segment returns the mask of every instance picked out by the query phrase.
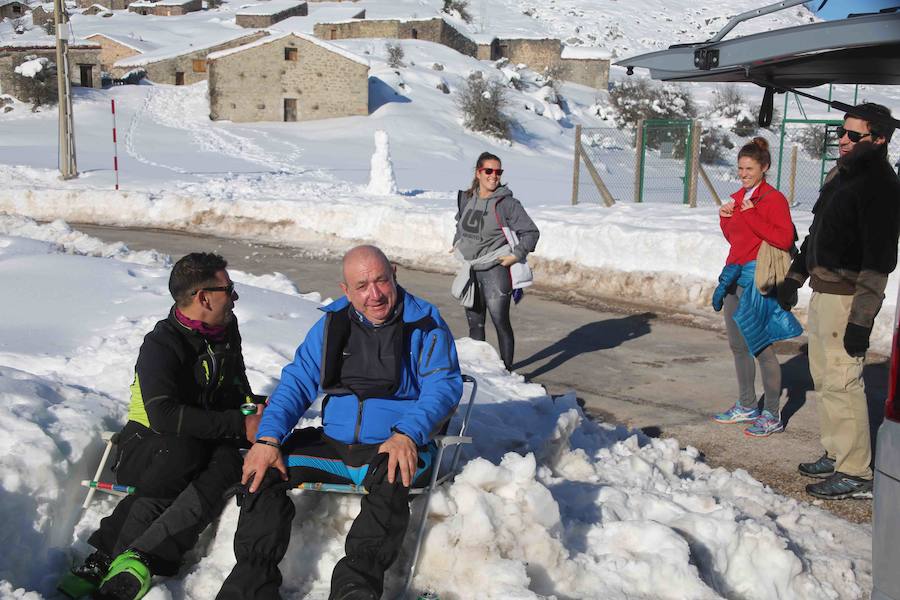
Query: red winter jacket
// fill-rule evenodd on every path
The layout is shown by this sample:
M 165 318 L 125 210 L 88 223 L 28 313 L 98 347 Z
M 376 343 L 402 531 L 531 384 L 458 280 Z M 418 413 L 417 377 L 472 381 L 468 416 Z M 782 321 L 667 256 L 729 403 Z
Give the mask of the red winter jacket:
M 763 180 L 749 199 L 754 206 L 742 211 L 745 192 L 743 188 L 730 196 L 734 201 L 734 210 L 731 217 L 720 217 L 720 226 L 725 237 L 731 245 L 726 264 L 745 264 L 756 259 L 760 245 L 764 241 L 775 247 L 789 251 L 795 240 L 795 231 L 786 198 L 776 189 Z

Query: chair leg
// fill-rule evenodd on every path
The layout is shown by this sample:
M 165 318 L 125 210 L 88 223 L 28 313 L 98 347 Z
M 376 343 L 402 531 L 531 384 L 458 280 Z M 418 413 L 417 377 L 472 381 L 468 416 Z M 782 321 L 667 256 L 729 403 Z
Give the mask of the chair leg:
M 93 479 L 98 482 L 107 462 L 113 446 L 116 443 L 118 435 L 114 434 L 108 440 L 99 464 Z M 96 490 L 94 487 L 90 487 L 81 508 L 86 509 L 90 503 Z
M 414 577 L 416 573 L 418 559 L 422 544 L 429 511 L 431 497 L 437 481 L 444 451 L 444 446 L 439 447 L 437 456 L 435 460 L 427 492 L 425 495 L 425 502 L 422 515 L 416 535 L 415 545 L 410 567 L 405 584 L 404 585 L 402 599 L 408 595 Z

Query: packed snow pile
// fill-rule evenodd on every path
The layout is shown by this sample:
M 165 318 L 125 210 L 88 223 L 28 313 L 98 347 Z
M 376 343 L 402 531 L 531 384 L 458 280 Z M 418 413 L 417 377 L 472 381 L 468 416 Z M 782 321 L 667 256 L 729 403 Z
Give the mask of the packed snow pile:
M 374 195 L 396 195 L 398 191 L 393 165 L 391 159 L 388 133 L 383 130 L 377 130 L 374 135 L 375 149 L 371 159 L 370 179 L 367 188 L 367 192 Z
M 462 473 L 434 497 L 415 588 L 435 590 L 442 599 L 635 598 L 849 599 L 866 597 L 871 585 L 871 528 L 850 524 L 814 507 L 776 494 L 743 472 L 709 468 L 692 448 L 681 449 L 676 440 L 651 439 L 624 428 L 586 420 L 573 395 L 550 398 L 541 387 L 506 372 L 491 346 L 465 338 L 456 341 L 463 369 L 480 382 L 470 430 L 476 442 L 465 450 Z M 109 246 L 75 234 L 61 222 L 43 226 L 21 218 L 0 218 L 0 287 L 16 292 L 0 295 L 0 311 L 16 317 L 0 322 L 0 424 L 6 433 L 0 442 L 0 519 L 3 523 L 4 552 L 0 555 L 0 597 L 34 600 L 52 596 L 57 575 L 90 550 L 84 541 L 117 500 L 101 496 L 82 514 L 79 508 L 84 492 L 77 482 L 91 476 L 101 451 L 100 432 L 124 423 L 134 360 L 144 334 L 166 313 L 171 301 L 166 288 L 170 258 Z M 232 270 L 241 297 L 236 306 L 251 384 L 257 392 L 268 393 L 308 329 L 319 317 L 317 298 L 305 299 L 284 286 L 281 275 L 254 278 Z M 343 536 L 358 510 L 357 498 L 297 492 L 292 544 L 282 564 L 286 599 L 326 599 L 331 569 L 342 554 Z M 156 579 L 148 600 L 210 599 L 235 561 L 231 544 L 239 510 L 230 503 L 215 527 L 209 529 L 177 577 Z M 388 594 L 398 591 L 403 571 L 398 563 L 387 579 Z M 318 423 L 317 404 L 301 425 Z M 422 501 L 415 501 L 412 515 L 420 514 Z

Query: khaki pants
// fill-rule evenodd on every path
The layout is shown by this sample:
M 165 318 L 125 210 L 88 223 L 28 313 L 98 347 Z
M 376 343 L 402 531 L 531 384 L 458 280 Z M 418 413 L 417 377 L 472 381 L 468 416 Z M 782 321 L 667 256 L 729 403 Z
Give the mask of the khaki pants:
M 813 292 L 808 313 L 809 365 L 819 402 L 821 442 L 829 457 L 835 459 L 835 470 L 845 474 L 868 479 L 872 479 L 869 419 L 862 373 L 864 361 L 863 357 L 850 357 L 842 345 L 853 297 Z

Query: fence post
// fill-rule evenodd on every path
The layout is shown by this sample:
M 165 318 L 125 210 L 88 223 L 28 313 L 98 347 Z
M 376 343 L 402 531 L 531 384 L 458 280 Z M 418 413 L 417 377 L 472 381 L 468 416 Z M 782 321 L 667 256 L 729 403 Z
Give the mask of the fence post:
M 644 119 L 639 119 L 636 126 L 635 141 L 635 149 L 636 155 L 635 172 L 634 203 L 640 203 L 642 199 L 643 173 L 644 167 Z
M 577 205 L 578 203 L 579 179 L 580 173 L 581 138 L 582 126 L 576 124 L 574 150 L 574 158 L 573 181 L 571 205 Z
M 698 163 L 698 167 L 699 173 L 702 177 L 714 200 L 717 206 L 722 206 L 722 201 L 711 182 L 705 170 L 702 165 Z
M 792 146 L 791 157 L 791 165 L 789 179 L 789 194 L 788 196 L 789 206 L 793 206 L 795 202 L 795 189 L 797 165 L 798 147 L 796 144 Z
M 605 206 L 609 207 L 616 203 L 615 201 L 590 159 L 589 158 L 584 161 L 587 170 L 604 201 Z
M 690 171 L 688 181 L 688 203 L 691 208 L 695 208 L 697 204 L 698 180 L 698 173 L 700 165 L 699 159 L 701 139 L 701 129 L 699 120 L 695 120 L 690 124 L 691 130 L 690 138 L 691 144 L 689 162 L 689 167 Z

